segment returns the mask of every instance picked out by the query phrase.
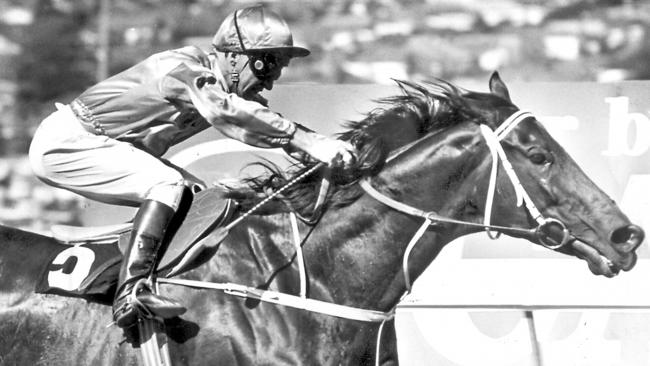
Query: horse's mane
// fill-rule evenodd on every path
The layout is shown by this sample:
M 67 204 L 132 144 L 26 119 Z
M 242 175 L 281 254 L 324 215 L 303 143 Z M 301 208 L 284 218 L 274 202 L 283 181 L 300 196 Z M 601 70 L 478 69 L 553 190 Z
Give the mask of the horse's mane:
M 442 130 L 461 122 L 481 118 L 481 112 L 471 101 L 485 98 L 490 94 L 467 91 L 443 80 L 438 80 L 419 83 L 395 80 L 402 94 L 374 100 L 380 105 L 368 113 L 362 120 L 345 122 L 346 131 L 338 134 L 338 138 L 350 142 L 357 150 L 358 154 L 355 166 L 348 170 L 336 169 L 332 170 L 331 185 L 326 200 L 327 206 L 332 207 L 344 206 L 354 201 L 362 194 L 356 182 L 363 177 L 376 174 L 383 166 L 390 151 L 400 146 L 391 146 L 391 135 L 382 136 L 381 123 L 399 123 L 410 116 L 416 119 L 419 138 L 428 133 Z M 297 176 L 313 167 L 317 163 L 307 157 L 297 158 L 287 170 L 283 169 L 268 161 L 253 163 L 262 166 L 265 171 L 262 175 L 244 180 L 246 188 L 233 189 L 230 196 L 237 199 L 245 210 L 259 201 L 260 197 L 277 190 Z M 321 174 L 312 174 L 283 192 L 281 199 L 288 207 L 302 215 L 310 214 L 316 201 L 322 179 Z M 412 141 L 403 141 L 402 145 Z

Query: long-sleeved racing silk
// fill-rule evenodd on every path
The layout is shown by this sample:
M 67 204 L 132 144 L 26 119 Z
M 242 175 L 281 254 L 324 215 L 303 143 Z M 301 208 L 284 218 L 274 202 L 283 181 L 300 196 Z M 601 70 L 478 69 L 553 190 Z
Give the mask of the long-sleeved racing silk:
M 136 147 L 156 156 L 164 154 L 169 147 L 182 141 L 212 125 L 225 135 L 257 147 L 281 147 L 286 145 L 295 131 L 295 124 L 256 101 L 249 101 L 229 92 L 228 87 L 212 55 L 208 55 L 197 47 L 191 46 L 155 54 L 130 68 L 89 88 L 69 105 L 87 131 L 132 143 Z

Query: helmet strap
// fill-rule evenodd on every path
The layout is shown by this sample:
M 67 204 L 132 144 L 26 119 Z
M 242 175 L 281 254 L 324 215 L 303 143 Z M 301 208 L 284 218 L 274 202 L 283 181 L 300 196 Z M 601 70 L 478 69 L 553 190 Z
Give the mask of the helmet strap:
M 229 76 L 230 80 L 233 84 L 237 84 L 239 81 L 239 73 L 236 69 L 237 62 L 234 56 L 236 54 L 232 53 L 231 54 L 230 60 L 231 70 Z
M 236 70 L 236 66 L 237 62 L 235 53 L 231 53 L 230 63 L 231 67 L 230 78 L 232 83 L 235 90 L 237 89 L 239 80 L 240 72 L 243 68 L 240 71 Z M 233 17 L 234 24 L 237 35 L 240 45 L 242 52 L 246 51 L 240 31 L 237 18 L 237 14 L 238 10 L 235 10 Z
M 232 83 L 232 90 L 237 92 L 241 71 L 245 69 L 250 61 L 246 56 L 246 61 L 242 67 L 237 71 L 237 66 L 238 62 L 237 58 L 239 54 L 231 52 L 229 57 L 229 61 L 231 68 L 229 74 L 229 78 Z

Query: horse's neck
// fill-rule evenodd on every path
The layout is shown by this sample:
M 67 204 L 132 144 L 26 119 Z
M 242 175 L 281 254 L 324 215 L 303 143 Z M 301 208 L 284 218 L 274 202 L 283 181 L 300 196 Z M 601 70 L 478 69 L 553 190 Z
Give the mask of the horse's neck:
M 410 216 L 385 205 L 365 195 L 351 206 L 328 213 L 319 225 L 321 229 L 315 239 L 321 241 L 316 246 L 318 250 L 314 259 L 322 269 L 321 274 L 330 287 L 339 287 L 338 293 L 346 293 L 347 301 L 360 306 L 380 307 L 385 310 L 395 305 L 406 289 L 402 268 L 402 261 L 409 242 L 424 222 L 424 218 Z M 422 210 L 435 212 L 441 216 L 459 220 L 476 221 L 475 213 L 466 208 L 470 195 L 476 193 L 476 189 L 470 189 L 466 177 L 474 166 L 467 166 L 473 152 L 468 148 L 445 147 L 449 144 L 440 147 L 439 156 L 454 156 L 454 158 L 431 164 L 421 161 L 404 169 L 405 163 L 400 163 L 400 168 L 388 169 L 376 180 L 377 188 L 397 200 Z M 477 230 L 463 225 L 442 224 L 431 228 L 421 237 L 411 254 L 408 262 L 411 282 L 415 280 L 435 258 L 446 244 L 459 237 Z
M 411 236 L 416 232 L 422 221 L 406 216 L 376 202 L 366 202 L 367 206 L 357 209 L 350 208 L 344 212 L 332 212 L 335 217 L 325 218 L 319 225 L 327 226 L 327 233 L 323 236 L 315 235 L 314 239 L 319 241 L 313 245 L 318 249 L 311 252 L 308 260 L 311 278 L 321 282 L 323 287 L 330 289 L 334 301 L 366 308 L 380 308 L 386 311 L 395 304 L 405 289 L 401 268 L 402 259 Z M 421 245 L 418 249 L 419 259 L 428 258 L 427 263 L 432 261 L 449 239 L 436 233 L 427 233 L 421 239 Z M 424 265 L 411 261 L 411 272 L 414 279 L 422 272 Z

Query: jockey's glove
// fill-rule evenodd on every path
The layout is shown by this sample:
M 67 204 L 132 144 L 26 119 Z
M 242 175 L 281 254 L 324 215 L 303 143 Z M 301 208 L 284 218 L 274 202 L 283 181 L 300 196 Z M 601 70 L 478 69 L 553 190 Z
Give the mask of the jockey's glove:
M 341 167 L 345 169 L 350 168 L 356 162 L 356 150 L 351 144 L 345 141 L 331 138 L 317 133 L 308 129 L 302 125 L 296 124 L 296 130 L 289 144 L 290 150 L 297 149 L 306 153 L 316 160 L 327 164 L 332 167 Z

